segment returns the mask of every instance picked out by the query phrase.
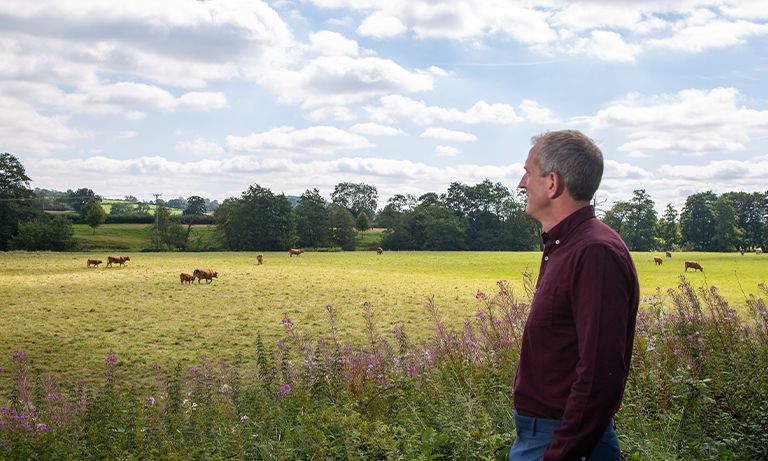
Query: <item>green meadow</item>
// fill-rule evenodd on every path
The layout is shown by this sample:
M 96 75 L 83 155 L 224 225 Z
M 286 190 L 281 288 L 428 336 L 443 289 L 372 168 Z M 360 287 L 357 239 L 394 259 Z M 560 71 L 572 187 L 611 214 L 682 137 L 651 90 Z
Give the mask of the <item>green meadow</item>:
M 121 251 L 93 251 L 82 253 L 0 252 L 0 367 L 7 368 L 15 351 L 24 350 L 40 373 L 56 372 L 64 381 L 86 379 L 100 381 L 105 357 L 111 348 L 120 358 L 120 365 L 132 371 L 122 376 L 141 388 L 148 384 L 154 363 L 166 366 L 194 363 L 200 355 L 231 362 L 239 351 L 246 367 L 255 361 L 254 341 L 259 333 L 266 344 L 274 344 L 285 336 L 281 320 L 286 316 L 313 338 L 329 334 L 325 305 L 330 304 L 337 310 L 340 341 L 360 345 L 364 340 L 363 302 L 373 303 L 377 328 L 388 338 L 395 326 L 403 326 L 414 339 L 427 339 L 433 332 L 425 308 L 427 299 L 433 297 L 447 326 L 457 329 L 481 307 L 475 296 L 479 292 L 494 293 L 498 280 L 507 280 L 523 296 L 522 271 L 538 268 L 540 252 L 386 252 L 379 257 L 372 251 L 312 253 L 290 258 L 287 252 L 264 253 L 264 265 L 258 266 L 255 253 L 148 253 Z M 677 286 L 679 274 L 685 274 L 694 287 L 714 285 L 736 307 L 767 278 L 768 257 L 751 254 L 680 253 L 664 259 L 663 266 L 654 265 L 652 253 L 635 253 L 643 297 Z M 218 278 L 209 284 L 181 285 L 179 273 L 192 273 L 196 267 L 218 270 Z M 108 255 L 128 255 L 132 259 L 123 267 L 105 268 Z M 10 397 L 11 377 L 0 375 L 0 402 Z M 697 260 L 706 272 L 683 272 L 683 260 Z M 88 257 L 105 262 L 97 268 L 86 268 Z

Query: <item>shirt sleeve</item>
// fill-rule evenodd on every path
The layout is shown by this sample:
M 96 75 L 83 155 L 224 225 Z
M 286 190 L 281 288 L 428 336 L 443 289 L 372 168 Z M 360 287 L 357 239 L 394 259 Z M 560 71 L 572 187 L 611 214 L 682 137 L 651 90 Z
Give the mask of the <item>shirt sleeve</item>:
M 627 325 L 631 299 L 637 282 L 628 270 L 627 261 L 605 244 L 594 244 L 585 248 L 577 263 L 573 277 L 571 298 L 573 316 L 577 333 L 579 357 L 576 369 L 576 379 L 571 387 L 561 425 L 554 431 L 554 440 L 545 452 L 542 461 L 557 460 L 587 460 L 594 451 L 620 405 L 627 375 L 626 346 L 632 331 Z

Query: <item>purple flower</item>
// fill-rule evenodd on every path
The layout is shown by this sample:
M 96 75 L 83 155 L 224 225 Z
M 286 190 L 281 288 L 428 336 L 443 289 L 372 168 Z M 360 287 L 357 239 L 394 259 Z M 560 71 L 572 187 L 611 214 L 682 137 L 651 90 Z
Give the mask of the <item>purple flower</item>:
M 116 362 L 117 360 L 117 358 L 115 354 L 111 348 L 110 351 L 110 355 L 107 357 L 106 361 L 108 364 L 112 362 Z
M 290 392 L 291 388 L 291 386 L 287 384 L 280 387 L 280 391 L 279 392 L 283 394 L 287 394 Z
M 152 397 L 150 397 L 149 400 L 150 405 L 155 405 L 155 399 Z
M 190 371 L 188 372 L 193 373 L 197 372 L 197 369 L 193 367 L 188 370 Z
M 363 306 L 368 306 L 371 304 L 367 301 L 363 303 Z
M 476 314 L 476 316 L 478 319 L 479 320 L 484 320 L 485 317 L 483 312 L 481 311 Z
M 479 299 L 485 296 L 485 294 L 479 291 L 478 292 L 476 295 L 476 299 Z
M 27 358 L 26 354 L 22 351 L 20 351 L 13 355 L 13 359 L 23 359 Z
M 291 322 L 291 320 L 287 317 L 285 317 L 282 321 L 283 324 L 290 324 Z
M 675 351 L 674 349 L 674 355 L 678 355 L 680 351 L 676 349 Z
M 688 315 L 687 317 L 686 315 L 686 320 L 690 321 L 695 320 L 695 316 L 693 315 Z

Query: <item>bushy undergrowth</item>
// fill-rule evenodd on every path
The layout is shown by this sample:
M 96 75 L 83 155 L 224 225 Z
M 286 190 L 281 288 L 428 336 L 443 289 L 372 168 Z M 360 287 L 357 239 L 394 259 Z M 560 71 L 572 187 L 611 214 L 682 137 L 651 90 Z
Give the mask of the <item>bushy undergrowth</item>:
M 257 337 L 258 364 L 253 370 L 200 357 L 195 368 L 154 366 L 158 383 L 149 395 L 116 386 L 119 359 L 111 350 L 105 362 L 106 384 L 96 389 L 85 382 L 63 387 L 55 375 L 35 375 L 24 352 L 17 352 L 0 377 L 16 381 L 13 405 L 0 408 L 0 460 L 55 459 L 224 459 L 289 460 L 407 459 L 504 460 L 513 441 L 512 384 L 528 302 L 517 299 L 506 282 L 500 281 L 496 295 L 476 294 L 481 307 L 474 318 L 452 328 L 443 324 L 438 306 L 429 299 L 425 313 L 434 332 L 432 339 L 416 345 L 402 327 L 387 336 L 377 328 L 377 310 L 367 302 L 361 308 L 366 327 L 365 347 L 355 348 L 337 341 L 336 309 L 327 305 L 328 336 L 312 340 L 294 320 L 284 317 L 285 339 L 270 348 Z M 617 426 L 626 459 L 768 459 L 768 323 L 765 303 L 759 295 L 746 297 L 750 320 L 744 323 L 713 286 L 694 289 L 682 276 L 678 287 L 644 300 L 638 325 L 633 364 Z M 525 274 L 526 296 L 535 282 L 531 274 Z

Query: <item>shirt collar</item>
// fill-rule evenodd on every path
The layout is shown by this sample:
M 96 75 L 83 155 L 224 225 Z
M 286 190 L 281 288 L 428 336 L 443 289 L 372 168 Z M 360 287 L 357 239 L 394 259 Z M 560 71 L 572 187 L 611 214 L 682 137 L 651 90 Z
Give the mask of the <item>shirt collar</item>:
M 592 205 L 588 205 L 577 210 L 554 226 L 547 232 L 542 233 L 542 238 L 545 246 L 549 240 L 563 241 L 574 230 L 585 221 L 589 219 L 595 218 L 594 208 Z

